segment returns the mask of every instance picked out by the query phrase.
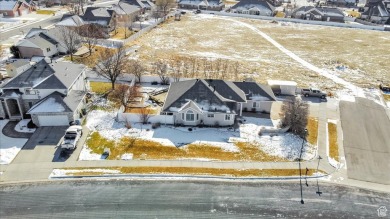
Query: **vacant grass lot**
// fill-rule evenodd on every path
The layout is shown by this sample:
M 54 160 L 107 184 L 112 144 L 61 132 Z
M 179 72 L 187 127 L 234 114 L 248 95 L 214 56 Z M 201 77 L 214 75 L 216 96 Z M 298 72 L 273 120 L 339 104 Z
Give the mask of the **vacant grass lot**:
M 239 142 L 235 144 L 239 148 L 240 152 L 231 152 L 222 150 L 221 148 L 205 144 L 190 144 L 186 146 L 178 148 L 170 146 L 164 146 L 157 142 L 136 138 L 124 137 L 117 142 L 103 138 L 98 132 L 93 132 L 87 140 L 86 145 L 95 153 L 102 154 L 105 148 L 110 148 L 111 153 L 108 158 L 113 160 L 118 159 L 125 153 L 133 153 L 133 159 L 170 159 L 193 158 L 204 158 L 213 160 L 228 161 L 287 161 L 285 159 L 267 154 L 260 149 L 261 145 L 245 142 Z
M 385 81 L 390 79 L 390 61 L 390 37 L 388 32 L 375 31 L 346 28 L 341 28 L 288 23 L 278 24 L 262 21 L 251 21 L 250 23 L 258 28 L 270 36 L 279 43 L 305 60 L 319 67 L 335 70 L 337 66 L 348 67 L 343 70 L 335 71 L 336 75 L 359 86 L 366 87 L 377 87 L 380 81 Z
M 105 168 L 111 170 L 119 170 L 123 174 L 172 174 L 195 175 L 210 175 L 221 176 L 244 177 L 260 177 L 283 176 L 299 176 L 299 169 L 261 169 L 263 170 L 255 169 L 241 169 L 243 170 L 232 169 L 203 168 L 177 167 L 114 167 L 112 168 Z M 82 172 L 67 173 L 70 175 L 79 176 L 98 175 L 103 175 L 106 173 L 100 172 L 95 172 L 91 170 L 96 168 L 69 168 L 66 170 L 81 170 Z M 314 169 L 309 169 L 308 176 L 312 175 L 317 171 Z M 101 169 L 100 167 L 95 169 Z
M 268 79 L 291 80 L 298 82 L 298 86 L 313 86 L 330 91 L 339 89 L 343 87 L 307 69 L 283 53 L 253 31 L 239 24 L 222 19 L 218 16 L 202 15 L 192 15 L 187 13 L 180 22 L 171 22 L 163 24 L 146 34 L 134 43 L 141 46 L 137 55 L 143 62 L 151 64 L 157 59 L 169 59 L 176 56 L 188 56 L 215 59 L 219 58 L 240 63 L 241 80 L 247 77 L 253 77 L 259 82 L 264 82 Z M 390 52 L 390 37 L 387 32 L 374 31 L 287 23 L 279 23 L 275 24 L 268 21 L 254 20 L 229 17 L 228 19 L 236 19 L 249 23 L 270 36 L 279 43 L 305 60 L 319 67 L 331 70 L 335 74 L 362 87 L 377 86 L 379 80 L 388 80 L 390 76 Z M 336 70 L 336 66 L 340 68 L 345 70 Z M 199 77 L 203 77 L 201 73 Z
M 328 122 L 328 129 L 329 147 L 329 156 L 335 160 L 339 162 L 339 151 L 337 140 L 337 125 L 333 123 Z

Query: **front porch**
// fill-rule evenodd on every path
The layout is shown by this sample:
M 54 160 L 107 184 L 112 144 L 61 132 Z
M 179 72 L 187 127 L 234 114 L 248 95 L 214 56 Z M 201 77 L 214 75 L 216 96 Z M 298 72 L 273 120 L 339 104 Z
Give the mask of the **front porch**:
M 21 93 L 14 91 L 7 92 L 7 90 L 0 98 L 0 107 L 2 107 L 4 112 L 5 112 L 5 118 L 7 118 L 12 121 L 16 121 L 20 120 L 24 118 L 22 105 L 21 94 Z

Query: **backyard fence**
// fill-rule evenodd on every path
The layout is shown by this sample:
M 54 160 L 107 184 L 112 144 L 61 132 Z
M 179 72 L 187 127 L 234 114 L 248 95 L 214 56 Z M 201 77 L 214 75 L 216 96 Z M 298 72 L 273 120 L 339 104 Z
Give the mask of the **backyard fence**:
M 224 16 L 237 17 L 249 18 L 253 19 L 268 20 L 275 21 L 288 22 L 299 23 L 316 25 L 331 26 L 337 27 L 354 28 L 361 29 L 374 30 L 383 31 L 388 30 L 383 26 L 364 25 L 358 24 L 352 24 L 333 22 L 326 22 L 322 21 L 308 20 L 289 18 L 272 17 L 266 16 L 253 15 L 245 14 L 230 13 L 226 12 L 206 11 L 202 11 L 202 13 L 207 14 L 212 14 Z
M 126 113 L 122 112 L 124 111 L 123 105 L 118 111 L 117 116 L 117 120 L 120 122 L 126 122 L 137 123 L 141 122 L 141 114 L 133 113 Z M 172 115 L 150 115 L 150 118 L 148 119 L 148 123 L 154 123 L 167 124 L 171 125 L 174 124 L 174 116 Z

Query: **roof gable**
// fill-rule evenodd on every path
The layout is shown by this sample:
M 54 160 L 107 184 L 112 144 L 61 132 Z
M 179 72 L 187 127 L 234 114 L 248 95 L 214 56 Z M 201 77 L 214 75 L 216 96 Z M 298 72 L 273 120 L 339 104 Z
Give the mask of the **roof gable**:
M 28 112 L 29 114 L 40 113 L 46 113 L 51 112 L 49 113 L 64 112 L 72 112 L 72 111 L 63 100 L 65 96 L 58 92 L 53 92 L 53 93 L 49 95 L 34 105 Z

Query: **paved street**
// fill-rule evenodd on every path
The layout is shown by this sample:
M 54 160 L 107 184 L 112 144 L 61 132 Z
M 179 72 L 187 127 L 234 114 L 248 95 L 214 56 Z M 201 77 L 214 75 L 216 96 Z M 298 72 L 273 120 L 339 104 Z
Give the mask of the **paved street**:
M 143 218 L 257 218 L 261 217 L 270 218 L 278 217 L 293 218 L 377 218 L 377 210 L 381 205 L 390 208 L 390 195 L 346 187 L 337 186 L 320 183 L 320 189 L 323 193 L 321 197 L 315 193 L 317 188 L 315 182 L 309 182 L 309 187 L 305 187 L 303 195 L 305 205 L 300 204 L 299 183 L 270 182 L 258 183 L 241 183 L 186 181 L 181 182 L 169 181 L 115 181 L 95 181 L 73 182 L 66 181 L 38 184 L 31 184 L 0 187 L 0 215 L 5 218 Z

